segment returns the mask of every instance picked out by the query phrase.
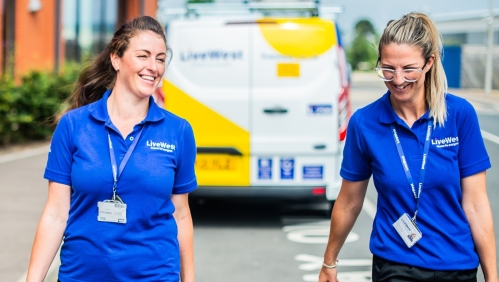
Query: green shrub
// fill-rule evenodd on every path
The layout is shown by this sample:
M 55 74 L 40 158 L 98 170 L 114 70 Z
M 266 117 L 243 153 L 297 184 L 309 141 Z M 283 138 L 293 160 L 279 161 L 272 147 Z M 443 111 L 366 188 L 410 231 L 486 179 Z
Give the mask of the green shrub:
M 29 141 L 42 140 L 48 138 L 53 132 L 55 126 L 53 121 L 54 116 L 59 110 L 62 104 L 70 94 L 73 86 L 77 79 L 80 69 L 78 65 L 73 64 L 69 64 L 61 74 L 50 73 L 35 71 L 29 73 L 21 78 L 21 82 L 17 86 L 11 78 L 7 77 L 0 78 L 0 145 L 18 144 Z

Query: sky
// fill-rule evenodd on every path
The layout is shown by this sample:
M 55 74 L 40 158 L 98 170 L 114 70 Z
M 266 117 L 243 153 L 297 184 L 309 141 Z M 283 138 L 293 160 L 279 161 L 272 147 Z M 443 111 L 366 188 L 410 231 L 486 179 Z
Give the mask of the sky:
M 450 13 L 465 13 L 469 11 L 476 11 L 480 10 L 487 11 L 489 8 L 490 0 L 475 0 L 471 1 L 457 0 L 414 0 L 410 1 L 406 0 L 322 0 L 321 4 L 336 5 L 341 6 L 344 12 L 338 16 L 337 21 L 343 36 L 344 41 L 348 44 L 354 37 L 354 26 L 359 20 L 364 19 L 371 21 L 380 35 L 388 21 L 394 19 L 398 19 L 405 14 L 412 12 L 422 12 L 435 17 Z M 181 7 L 185 4 L 185 0 L 160 0 L 168 7 Z M 235 3 L 241 3 L 243 0 L 215 0 L 216 2 Z M 499 8 L 499 1 L 494 2 L 494 8 Z

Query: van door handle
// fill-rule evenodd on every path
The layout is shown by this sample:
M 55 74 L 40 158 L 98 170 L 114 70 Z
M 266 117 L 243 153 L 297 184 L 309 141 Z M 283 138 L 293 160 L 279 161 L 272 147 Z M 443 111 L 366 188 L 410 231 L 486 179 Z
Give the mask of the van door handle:
M 277 108 L 268 108 L 263 110 L 264 113 L 269 114 L 284 114 L 288 112 L 288 110 L 280 107 L 275 107 Z

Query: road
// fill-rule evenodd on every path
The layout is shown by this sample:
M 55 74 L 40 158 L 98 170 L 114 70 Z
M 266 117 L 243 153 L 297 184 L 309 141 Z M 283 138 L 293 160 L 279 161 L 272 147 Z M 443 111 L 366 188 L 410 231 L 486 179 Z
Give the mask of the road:
M 322 206 L 303 206 L 287 203 L 247 201 L 213 201 L 193 201 L 192 208 L 195 230 L 196 273 L 198 282 L 228 281 L 235 282 L 316 281 L 321 264 L 328 233 L 329 223 Z M 7 156 L 0 156 L 0 281 L 21 281 L 28 265 L 31 246 L 37 223 L 46 198 L 47 184 L 42 175 L 46 160 L 46 147 L 40 147 L 18 160 L 9 160 Z M 371 255 L 368 248 L 368 243 L 376 199 L 376 193 L 371 181 L 368 191 L 366 203 L 340 255 L 340 281 L 370 281 Z M 487 185 L 495 221 L 496 234 L 499 234 L 499 200 L 499 148 L 499 141 L 495 140 L 499 134 L 497 123 L 499 112 L 485 102 L 472 102 L 478 113 L 486 144 L 493 166 L 488 172 Z M 384 91 L 381 83 L 356 83 L 351 92 L 354 110 L 378 98 Z M 53 282 L 55 278 L 55 271 L 47 281 Z

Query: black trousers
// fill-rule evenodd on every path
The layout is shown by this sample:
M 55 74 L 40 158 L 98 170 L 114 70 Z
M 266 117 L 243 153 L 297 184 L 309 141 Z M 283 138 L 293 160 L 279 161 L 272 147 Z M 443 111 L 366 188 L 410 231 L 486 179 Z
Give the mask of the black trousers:
M 427 269 L 401 264 L 386 260 L 377 256 L 373 256 L 372 279 L 373 282 L 430 282 L 444 281 L 461 282 L 476 282 L 477 269 L 449 271 L 435 271 Z

